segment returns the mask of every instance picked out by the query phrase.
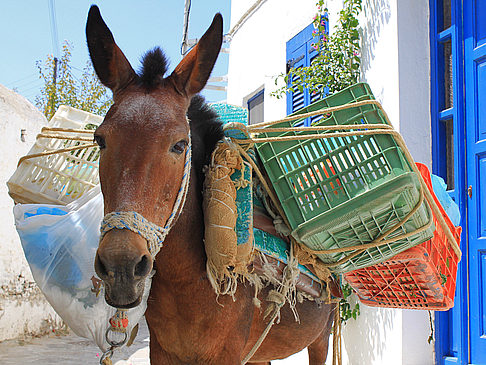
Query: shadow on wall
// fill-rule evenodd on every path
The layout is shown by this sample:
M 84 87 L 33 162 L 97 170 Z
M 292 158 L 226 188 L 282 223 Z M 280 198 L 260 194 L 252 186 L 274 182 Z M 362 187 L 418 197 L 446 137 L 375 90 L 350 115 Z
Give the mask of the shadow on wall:
M 388 341 L 395 341 L 400 339 L 390 338 L 390 331 L 393 327 L 393 324 L 396 314 L 394 310 L 368 307 L 360 303 L 360 307 L 361 313 L 357 320 L 350 319 L 343 328 L 343 341 L 349 364 L 367 364 L 380 363 L 385 351 L 390 351 Z M 350 302 L 353 308 L 358 299 L 354 294 Z
M 361 31 L 362 45 L 361 51 L 362 53 L 362 74 L 365 74 L 370 68 L 371 62 L 374 60 L 375 48 L 379 38 L 380 33 L 384 24 L 388 23 L 391 16 L 391 12 L 389 2 L 388 0 L 363 0 L 363 14 L 365 18 Z

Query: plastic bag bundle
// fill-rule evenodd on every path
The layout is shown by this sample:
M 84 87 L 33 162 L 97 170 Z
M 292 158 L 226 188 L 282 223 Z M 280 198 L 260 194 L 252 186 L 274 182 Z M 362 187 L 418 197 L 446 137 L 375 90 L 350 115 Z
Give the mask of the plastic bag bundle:
M 34 279 L 54 309 L 72 330 L 79 336 L 94 340 L 103 352 L 110 347 L 105 338 L 106 331 L 109 326 L 109 320 L 115 313 L 116 309 L 105 303 L 103 287 L 94 270 L 94 261 L 99 242 L 100 224 L 103 217 L 103 200 L 99 186 L 90 191 L 81 198 L 67 205 L 19 204 L 14 207 L 14 213 L 17 231 L 20 237 L 26 258 L 30 266 Z M 144 294 L 141 305 L 128 311 L 128 335 L 144 314 L 151 283 L 151 277 L 146 280 Z

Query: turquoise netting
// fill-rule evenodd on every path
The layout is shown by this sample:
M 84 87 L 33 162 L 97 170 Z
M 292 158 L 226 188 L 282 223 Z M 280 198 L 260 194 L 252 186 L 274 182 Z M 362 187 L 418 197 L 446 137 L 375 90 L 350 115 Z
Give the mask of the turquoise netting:
M 233 122 L 237 122 L 245 124 L 248 124 L 248 109 L 238 106 L 228 104 L 224 103 L 213 103 L 209 104 L 211 108 L 219 114 L 221 121 L 225 124 Z

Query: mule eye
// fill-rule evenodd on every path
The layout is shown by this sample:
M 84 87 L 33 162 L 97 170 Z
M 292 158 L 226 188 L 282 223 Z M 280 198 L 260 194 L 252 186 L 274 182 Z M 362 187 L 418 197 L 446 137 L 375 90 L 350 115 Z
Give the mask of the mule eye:
M 184 140 L 182 140 L 178 142 L 171 148 L 171 152 L 173 152 L 177 154 L 181 154 L 184 152 L 186 145 L 187 147 L 187 142 Z
M 99 135 L 94 135 L 94 140 L 98 145 L 100 149 L 104 149 L 106 147 L 104 138 Z

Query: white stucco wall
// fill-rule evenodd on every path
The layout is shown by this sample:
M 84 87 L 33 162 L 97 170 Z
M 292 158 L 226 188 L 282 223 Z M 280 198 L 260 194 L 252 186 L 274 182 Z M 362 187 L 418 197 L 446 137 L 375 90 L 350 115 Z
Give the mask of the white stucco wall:
M 429 19 L 429 8 L 428 1 L 413 1 L 407 2 L 399 1 L 397 10 L 398 18 L 399 96 L 400 102 L 400 118 L 401 122 L 400 131 L 406 142 L 411 153 L 415 160 L 427 164 L 430 169 L 432 160 L 431 137 L 430 100 L 431 91 L 430 64 Z
M 429 29 L 428 2 L 383 1 L 363 1 L 364 7 L 360 19 L 362 30 L 362 79 L 369 83 L 375 96 L 382 104 L 394 126 L 402 134 L 414 159 L 430 166 L 431 161 L 430 76 Z M 427 340 L 430 333 L 429 317 L 427 311 L 398 310 L 388 309 L 373 309 L 362 305 L 362 318 L 354 323 L 351 320 L 344 330 L 344 342 L 349 360 L 349 364 L 387 364 L 418 365 L 433 364 L 433 344 L 428 344 Z M 386 345 L 376 339 L 380 334 L 386 339 Z M 375 321 L 380 324 L 373 329 L 372 325 Z M 369 347 L 368 351 L 363 346 L 363 340 Z
M 0 85 L 0 249 L 0 341 L 20 337 L 26 335 L 37 335 L 48 331 L 57 326 L 60 320 L 46 300 L 34 282 L 23 252 L 14 224 L 12 209 L 14 204 L 8 193 L 6 183 L 15 170 L 19 157 L 27 154 L 42 126 L 47 123 L 45 117 L 31 104 L 23 97 Z M 21 139 L 21 129 L 25 129 L 25 143 Z
M 400 128 L 399 109 L 399 77 L 398 54 L 397 31 L 397 7 L 395 1 L 382 0 L 380 1 L 363 1 L 364 6 L 360 18 L 362 42 L 362 80 L 368 82 L 376 99 L 380 101 L 383 107 L 386 111 L 391 121 L 396 129 Z
M 228 81 L 227 102 L 231 104 L 242 105 L 243 98 L 254 91 L 263 84 L 265 88 L 264 97 L 265 101 L 264 114 L 265 120 L 271 120 L 284 116 L 286 111 L 285 98 L 279 100 L 269 95 L 276 89 L 275 78 L 279 73 L 285 72 L 286 54 L 286 42 L 310 23 L 315 11 L 315 0 L 299 1 L 298 6 L 294 0 L 268 0 L 263 2 L 256 12 L 243 24 L 233 37 L 230 46 L 228 73 Z M 238 0 L 232 0 L 231 5 L 231 29 L 253 2 Z
M 375 96 L 382 104 L 396 129 L 400 130 L 416 160 L 430 165 L 431 158 L 430 127 L 430 84 L 428 14 L 427 2 L 387 0 L 363 0 L 363 10 L 360 16 L 362 43 L 362 80 L 369 83 Z M 302 0 L 298 2 L 287 0 L 266 0 L 233 36 L 230 47 L 227 101 L 232 104 L 242 105 L 244 97 L 264 85 L 265 89 L 264 120 L 268 121 L 285 116 L 286 110 L 285 98 L 279 100 L 269 95 L 275 88 L 275 77 L 285 71 L 285 43 L 311 22 L 315 12 L 315 0 Z M 422 365 L 433 364 L 433 344 L 428 344 L 427 339 L 430 333 L 429 317 L 426 311 L 418 311 L 370 308 L 361 304 L 361 315 L 357 321 L 350 320 L 343 330 L 344 364 L 389 365 Z M 231 10 L 231 28 L 254 2 L 245 0 L 233 0 Z M 342 0 L 328 1 L 331 32 L 335 21 L 337 12 L 342 6 Z M 300 360 L 295 360 L 292 364 L 301 364 Z

